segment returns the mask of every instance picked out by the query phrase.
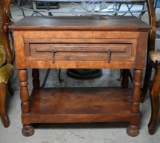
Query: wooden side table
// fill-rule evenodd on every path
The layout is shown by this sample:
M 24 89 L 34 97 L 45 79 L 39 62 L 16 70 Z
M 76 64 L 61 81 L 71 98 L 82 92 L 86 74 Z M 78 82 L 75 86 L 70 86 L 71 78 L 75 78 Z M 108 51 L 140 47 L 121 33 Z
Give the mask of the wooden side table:
M 117 17 L 102 16 L 76 17 L 73 16 L 69 17 L 27 17 L 9 27 L 13 30 L 14 38 L 14 42 L 16 58 L 16 64 L 19 71 L 18 73 L 20 84 L 20 96 L 22 103 L 22 121 L 23 127 L 22 132 L 24 136 L 29 136 L 34 133 L 34 129 L 31 124 L 36 123 L 68 123 L 91 122 L 129 122 L 129 126 L 127 129 L 127 133 L 131 136 L 137 136 L 139 132 L 138 128 L 139 120 L 140 90 L 142 75 L 142 70 L 144 66 L 144 62 L 146 50 L 148 33 L 151 27 L 135 17 L 127 17 L 115 16 Z M 38 70 L 43 68 L 85 68 L 89 69 L 96 68 L 131 69 L 134 69 L 134 83 L 132 91 L 118 87 L 116 88 L 88 87 L 90 88 L 64 88 L 40 89 L 39 74 Z M 33 90 L 31 96 L 29 96 L 28 89 L 28 80 L 27 69 L 32 67 L 33 71 Z

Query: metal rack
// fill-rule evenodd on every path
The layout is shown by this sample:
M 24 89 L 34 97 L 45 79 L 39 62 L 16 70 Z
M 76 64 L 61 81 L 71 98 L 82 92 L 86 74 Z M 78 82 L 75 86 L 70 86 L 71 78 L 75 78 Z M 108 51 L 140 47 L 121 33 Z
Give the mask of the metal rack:
M 146 1 L 144 0 L 30 0 L 30 7 L 23 6 L 19 6 L 22 11 L 25 18 L 25 11 L 33 11 L 32 15 L 30 16 L 37 15 L 45 15 L 42 13 L 48 13 L 48 15 L 52 15 L 59 14 L 64 15 L 62 14 L 81 15 L 124 15 L 122 16 L 129 15 L 135 15 L 135 13 L 138 18 L 141 18 L 146 11 L 147 11 L 146 6 Z M 40 2 L 48 3 L 51 2 L 56 2 L 60 3 L 60 6 L 58 9 L 53 9 L 47 5 L 43 8 L 45 9 L 40 9 L 37 7 Z M 63 5 L 63 7 L 62 9 L 61 4 L 64 4 L 64 2 L 66 7 L 65 9 Z M 135 9 L 135 6 L 139 5 L 139 9 Z

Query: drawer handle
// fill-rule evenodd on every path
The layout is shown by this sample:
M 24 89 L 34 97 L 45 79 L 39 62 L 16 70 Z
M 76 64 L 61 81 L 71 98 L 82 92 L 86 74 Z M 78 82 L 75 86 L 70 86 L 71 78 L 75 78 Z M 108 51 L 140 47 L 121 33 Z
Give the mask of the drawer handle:
M 112 50 L 111 52 L 110 48 L 107 52 L 108 54 L 108 63 L 110 63 L 111 57 Z
M 111 57 L 112 53 L 126 53 L 126 49 L 125 49 L 121 51 L 122 50 L 116 51 L 118 50 L 114 51 L 113 49 L 113 52 L 110 48 L 109 50 L 105 50 L 106 53 L 107 51 L 107 60 L 109 64 L 111 60 Z M 55 47 L 54 49 L 48 50 L 49 51 L 36 49 L 36 52 L 51 52 L 53 57 L 52 58 L 52 62 L 55 62 L 55 54 L 56 52 L 60 52 L 62 51 L 58 49 L 56 51 Z M 79 50 L 76 50 L 76 52 L 105 52 L 103 51 L 92 51 L 94 50 L 89 51 L 85 51 L 81 50 L 83 51 Z M 68 50 L 63 50 L 62 52 L 75 52 L 70 50 L 66 49 Z
M 55 62 L 55 53 L 57 52 L 52 49 L 52 52 L 51 50 L 52 54 L 53 58 L 52 57 L 52 62 Z

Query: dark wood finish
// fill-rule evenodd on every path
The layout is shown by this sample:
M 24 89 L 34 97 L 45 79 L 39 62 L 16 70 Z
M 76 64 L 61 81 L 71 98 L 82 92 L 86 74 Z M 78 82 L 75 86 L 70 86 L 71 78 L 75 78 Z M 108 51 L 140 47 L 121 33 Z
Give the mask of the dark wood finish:
M 150 51 L 155 49 L 155 44 L 156 28 L 156 20 L 155 9 L 154 9 L 152 0 L 147 0 L 147 3 L 149 11 L 148 10 L 149 16 L 149 22 L 152 27 L 152 29 L 150 31 L 148 43 L 147 53 L 146 68 L 144 79 L 144 80 L 141 96 L 141 102 L 144 102 L 145 97 L 150 83 L 150 81 L 152 70 L 152 66 L 149 64 L 148 64 L 150 60 L 149 57 L 149 53 Z
M 158 120 L 159 114 L 159 101 L 160 85 L 160 63 L 156 62 L 156 69 L 154 77 L 152 83 L 150 90 L 151 107 L 151 116 L 148 126 L 148 130 L 151 135 L 153 135 L 155 133 L 156 129 L 156 125 Z
M 151 135 L 153 135 L 156 131 L 156 127 L 159 115 L 159 102 L 160 84 L 160 65 L 159 61 L 157 61 L 154 63 L 150 60 L 149 56 L 149 52 L 152 50 L 156 49 L 155 44 L 156 32 L 156 28 L 159 28 L 160 26 L 160 21 L 156 21 L 155 9 L 154 8 L 151 0 L 148 0 L 148 6 L 150 10 L 149 12 L 150 24 L 152 27 L 152 28 L 150 32 L 148 43 L 147 59 L 146 64 L 146 69 L 145 73 L 144 82 L 142 90 L 141 98 L 141 102 L 144 102 L 147 91 L 150 86 L 149 94 L 150 92 L 151 108 L 151 115 L 150 120 L 148 126 L 148 130 Z M 155 69 L 154 77 L 152 83 L 151 80 L 152 69 Z
M 94 17 L 58 17 L 50 18 L 34 17 L 26 18 L 9 27 L 14 31 L 14 38 L 17 68 L 19 69 L 19 76 L 21 89 L 22 113 L 23 135 L 28 136 L 34 133 L 31 123 L 64 123 L 87 122 L 112 122 L 125 121 L 130 123 L 127 133 L 131 136 L 135 136 L 138 135 L 140 93 L 140 87 L 142 75 L 142 70 L 144 66 L 145 53 L 147 41 L 148 33 L 150 26 L 135 17 L 113 17 L 98 16 Z M 129 93 L 127 89 L 110 89 L 93 87 L 95 88 L 47 89 L 33 90 L 30 102 L 27 87 L 27 68 L 39 69 L 42 68 L 69 68 L 80 69 L 85 68 L 89 69 L 96 68 L 104 68 L 135 69 L 134 76 L 134 85 L 133 92 Z M 38 79 L 35 75 L 33 79 Z
M 0 114 L 2 122 L 4 126 L 4 127 L 8 127 L 9 125 L 9 119 L 7 113 L 6 105 L 7 95 L 7 84 L 3 83 L 0 84 L 0 90 L 1 88 L 0 93 Z
M 6 62 L 9 64 L 13 64 L 13 58 L 10 46 L 9 37 L 9 32 L 8 25 L 12 23 L 13 23 L 13 21 L 10 16 L 10 0 L 1 0 L 0 5 L 0 36 L 2 39 L 2 44 L 5 51 L 6 56 L 7 60 Z M 0 83 L 0 115 L 2 122 L 5 128 L 9 126 L 9 121 L 7 113 L 6 104 L 6 100 L 8 92 L 8 86 L 11 94 L 13 94 L 14 93 L 9 84 L 9 86 L 6 84 L 8 83 Z
M 135 31 L 146 31 L 144 30 L 148 29 L 148 25 L 147 25 L 143 22 L 142 21 L 131 16 L 124 16 L 126 17 L 120 16 L 117 17 L 113 16 L 84 16 L 76 17 L 70 16 L 48 17 L 38 17 L 34 16 L 36 17 L 27 17 L 17 22 L 13 25 L 11 27 L 12 29 L 17 30 L 21 30 L 23 31 L 24 29 L 29 30 L 35 30 L 39 29 L 44 30 L 48 30 L 52 33 L 50 30 L 68 31 L 68 27 L 71 30 L 87 30 L 97 31 L 95 30 L 101 31 L 105 30 L 114 31 L 124 31 L 124 27 L 126 30 Z M 68 37 L 74 34 L 73 32 L 71 35 L 67 34 L 63 35 L 63 37 L 70 38 Z M 59 35 L 54 35 L 60 38 L 63 38 Z M 92 35 L 91 33 L 87 35 L 86 34 L 86 38 L 88 35 Z M 39 36 L 41 37 L 42 36 L 43 38 L 43 35 Z M 75 38 L 79 35 L 76 36 Z M 118 20 L 118 24 L 117 22 Z M 138 24 L 138 28 L 137 26 Z

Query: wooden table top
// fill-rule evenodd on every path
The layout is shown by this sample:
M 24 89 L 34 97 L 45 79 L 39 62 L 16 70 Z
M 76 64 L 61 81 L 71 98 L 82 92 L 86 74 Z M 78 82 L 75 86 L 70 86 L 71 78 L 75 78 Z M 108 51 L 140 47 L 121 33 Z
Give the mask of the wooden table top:
M 111 30 L 115 31 L 118 30 L 122 30 L 139 31 L 145 31 L 150 29 L 152 27 L 141 20 L 135 17 L 131 16 L 61 16 L 49 17 L 35 16 L 33 17 L 26 17 L 17 22 L 10 26 L 9 27 L 10 29 L 15 30 L 47 30 L 62 29 L 66 30 L 71 29 L 79 29 L 84 30 L 88 29 L 89 30 Z

